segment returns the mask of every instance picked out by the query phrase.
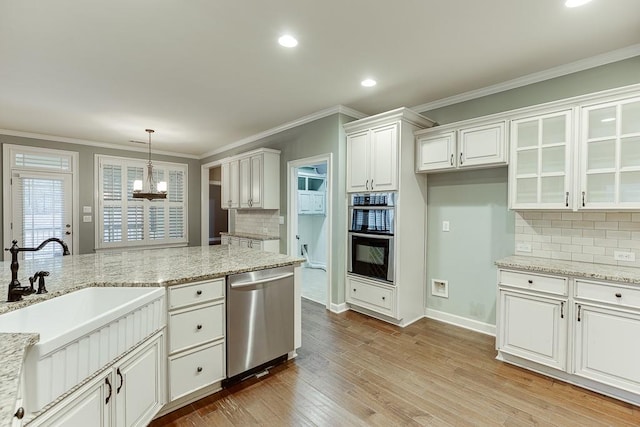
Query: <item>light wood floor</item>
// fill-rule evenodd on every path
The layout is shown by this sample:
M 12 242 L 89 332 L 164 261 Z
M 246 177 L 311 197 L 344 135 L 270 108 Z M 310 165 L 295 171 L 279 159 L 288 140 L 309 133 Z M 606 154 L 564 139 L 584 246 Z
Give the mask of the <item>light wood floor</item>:
M 640 426 L 640 408 L 512 366 L 495 361 L 494 338 L 431 320 L 425 319 L 403 329 L 351 312 L 336 315 L 325 310 L 324 306 L 303 300 L 303 339 L 298 358 L 272 370 L 269 375 L 258 380 L 253 379 L 188 406 L 153 422 L 151 426 L 340 426 L 363 425 L 393 426 L 397 425 L 508 426 Z

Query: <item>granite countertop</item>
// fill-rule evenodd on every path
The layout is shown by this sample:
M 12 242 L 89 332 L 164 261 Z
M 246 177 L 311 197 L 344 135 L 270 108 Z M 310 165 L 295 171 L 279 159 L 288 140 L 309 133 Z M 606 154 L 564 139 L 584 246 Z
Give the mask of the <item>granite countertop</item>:
M 278 236 L 271 236 L 259 234 L 244 233 L 230 232 L 222 232 L 219 234 L 224 235 L 226 235 L 231 237 L 235 237 L 244 238 L 255 240 L 264 240 L 262 241 L 271 240 L 278 240 L 281 238 Z
M 238 273 L 301 263 L 305 259 L 247 248 L 225 245 L 124 251 L 61 257 L 53 259 L 25 261 L 21 262 L 18 277 L 22 285 L 29 284 L 28 277 L 39 270 L 50 271 L 50 276 L 46 278 L 47 294 L 26 296 L 21 302 L 6 303 L 6 297 L 11 276 L 9 261 L 0 262 L 0 314 L 87 287 L 104 286 L 168 286 L 202 280 L 207 280 Z M 11 426 L 22 365 L 27 349 L 38 341 L 38 333 L 3 333 L 0 323 L 0 427 Z
M 628 267 L 572 261 L 567 261 L 525 256 L 511 256 L 499 260 L 494 263 L 499 267 L 523 270 L 534 272 L 554 274 L 609 281 L 635 285 L 640 285 L 640 268 L 634 267 Z

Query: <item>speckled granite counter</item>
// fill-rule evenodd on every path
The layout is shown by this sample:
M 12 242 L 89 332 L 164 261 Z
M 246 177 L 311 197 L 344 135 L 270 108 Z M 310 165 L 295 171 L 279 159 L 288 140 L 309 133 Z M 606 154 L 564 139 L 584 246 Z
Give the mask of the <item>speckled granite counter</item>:
M 616 266 L 610 265 L 558 260 L 523 256 L 511 256 L 494 262 L 498 267 L 515 269 L 541 273 L 545 273 L 610 281 L 636 285 L 640 285 L 640 268 Z
M 20 262 L 19 279 L 22 284 L 29 284 L 28 277 L 38 270 L 50 271 L 45 284 L 50 293 L 42 295 L 30 295 L 20 302 L 9 303 L 5 302 L 11 275 L 9 262 L 0 262 L 0 314 L 86 287 L 97 286 L 168 286 L 201 280 L 206 280 L 237 273 L 300 263 L 305 259 L 267 252 L 254 249 L 223 245 L 179 248 L 125 251 L 62 257 L 51 260 L 27 261 Z M 38 334 L 4 334 L 0 323 L 0 427 L 11 426 L 20 372 L 26 350 L 38 340 Z
M 278 240 L 281 238 L 278 236 L 270 236 L 259 234 L 242 233 L 230 232 L 220 232 L 221 236 L 225 236 L 244 238 L 255 240 L 264 240 L 262 241 L 271 240 Z

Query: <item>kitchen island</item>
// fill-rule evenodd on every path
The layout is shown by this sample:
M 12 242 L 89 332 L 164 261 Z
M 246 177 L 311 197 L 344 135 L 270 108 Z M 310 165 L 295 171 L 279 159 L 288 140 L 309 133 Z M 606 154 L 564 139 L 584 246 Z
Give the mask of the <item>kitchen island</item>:
M 18 302 L 5 302 L 11 275 L 8 261 L 0 263 L 0 314 L 4 313 L 88 287 L 116 287 L 120 286 L 153 287 L 165 287 L 220 278 L 233 274 L 289 265 L 299 265 L 304 259 L 278 254 L 265 252 L 254 249 L 223 245 L 215 246 L 191 247 L 124 251 L 61 257 L 45 260 L 21 261 L 18 276 L 23 285 L 30 283 L 28 277 L 43 269 L 51 274 L 46 279 L 47 294 L 31 295 Z M 11 425 L 24 356 L 29 346 L 38 341 L 33 334 L 4 333 L 0 324 L 0 391 L 0 426 Z M 299 310 L 299 287 L 296 283 L 296 347 L 299 346 L 300 321 Z

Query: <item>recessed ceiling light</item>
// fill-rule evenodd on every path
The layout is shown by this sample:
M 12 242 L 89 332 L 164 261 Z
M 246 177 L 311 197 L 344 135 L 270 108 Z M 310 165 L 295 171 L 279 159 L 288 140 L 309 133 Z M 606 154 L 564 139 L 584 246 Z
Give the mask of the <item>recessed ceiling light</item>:
M 281 46 L 290 48 L 294 47 L 298 45 L 298 41 L 292 36 L 287 34 L 282 36 L 278 39 L 278 41 Z
M 368 78 L 362 81 L 361 80 L 361 85 L 365 87 L 372 87 L 376 85 L 377 83 L 375 80 Z
M 565 2 L 565 6 L 570 8 L 577 7 L 584 5 L 590 2 L 592 0 L 566 0 Z

